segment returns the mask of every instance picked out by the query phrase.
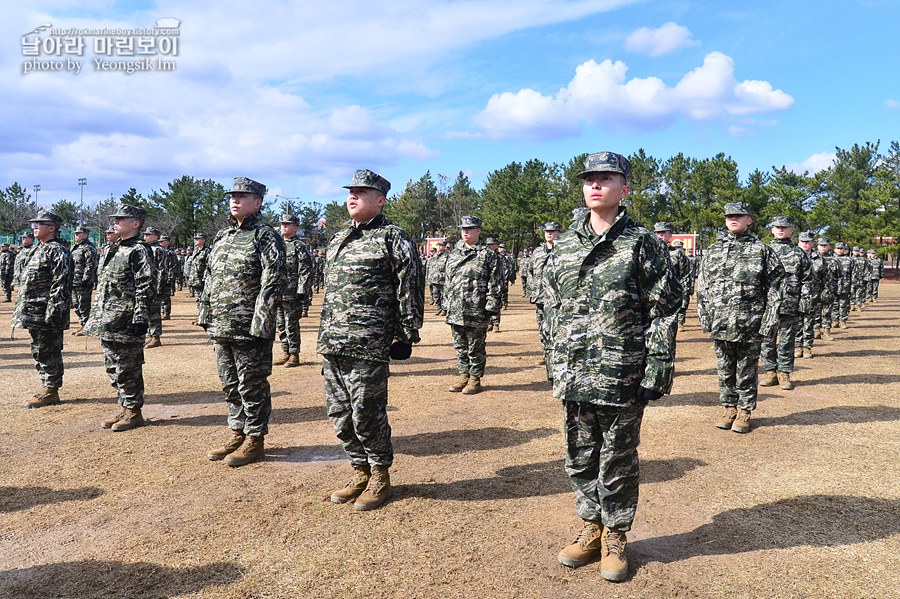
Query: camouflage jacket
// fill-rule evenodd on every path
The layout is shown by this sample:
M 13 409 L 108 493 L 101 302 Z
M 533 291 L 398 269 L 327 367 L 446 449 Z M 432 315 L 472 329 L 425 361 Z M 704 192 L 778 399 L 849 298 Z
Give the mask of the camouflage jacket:
M 881 258 L 875 257 L 877 258 L 867 258 L 870 266 L 870 280 L 878 280 L 883 278 L 883 262 Z
M 730 232 L 724 232 L 720 238 L 706 249 L 701 261 L 697 292 L 697 305 L 702 331 L 710 333 L 713 339 L 736 342 L 745 342 L 767 336 L 778 326 L 778 313 L 780 306 L 780 286 L 784 276 L 784 269 L 774 251 L 748 232 L 737 236 Z
M 21 285 L 21 275 L 31 256 L 37 246 L 35 243 L 30 246 L 21 248 L 15 258 L 13 279 L 14 283 L 17 287 Z
M 276 331 L 276 313 L 281 299 L 285 278 L 285 245 L 281 236 L 258 213 L 245 218 L 239 227 L 235 219 L 231 218 L 231 226 L 218 232 L 209 252 L 198 311 L 198 324 L 204 327 L 210 338 L 237 341 L 251 341 L 255 338 L 274 339 Z M 198 257 L 195 253 L 195 267 Z
M 677 315 L 682 303 L 681 285 L 670 266 L 667 250 L 650 231 L 629 217 L 621 207 L 617 219 L 605 233 L 598 235 L 591 229 L 589 213 L 558 238 L 544 270 L 552 340 L 551 360 L 554 396 L 563 400 L 615 406 L 634 403 L 639 386 L 666 394 L 670 391 L 674 372 Z
M 298 237 L 294 236 L 290 239 L 284 241 L 285 247 L 285 282 L 281 299 L 289 301 L 296 301 L 298 295 L 308 296 L 312 294 L 313 277 L 312 268 L 312 257 L 306 244 Z
M 177 279 L 181 270 L 181 264 L 180 257 L 172 250 L 168 248 L 163 248 L 166 254 L 167 275 L 168 283 L 168 288 L 170 292 L 174 292 Z
M 780 289 L 780 297 L 779 314 L 788 315 L 795 315 L 808 312 L 810 308 L 808 299 L 802 296 L 802 288 L 807 285 L 812 277 L 812 265 L 807 253 L 788 237 L 787 239 L 773 239 L 768 245 L 778 257 L 785 272 Z
M 527 280 L 527 278 L 531 276 L 531 256 L 527 257 L 523 257 L 519 259 L 519 273 L 522 278 Z
M 14 265 L 16 256 L 11 250 L 8 250 L 0 252 L 0 279 L 5 280 L 13 279 L 14 275 L 15 267 Z
M 511 283 L 515 283 L 516 279 L 517 267 L 518 266 L 515 260 L 510 253 L 501 254 L 501 256 L 505 262 L 506 270 L 506 280 Z
M 88 321 L 85 325 L 85 334 L 107 341 L 123 343 L 140 343 L 145 335 L 136 335 L 134 331 L 135 325 L 148 325 L 151 306 L 156 302 L 157 270 L 151 247 L 136 236 L 120 240 L 108 247 L 101 264 L 97 287 Z
M 528 276 L 526 292 L 531 303 L 538 305 L 542 305 L 546 300 L 546 296 L 544 278 L 544 271 L 547 263 L 553 251 L 553 248 L 548 248 L 546 243 L 543 243 L 532 252 L 530 260 L 530 271 Z
M 74 264 L 73 285 L 74 289 L 92 288 L 97 279 L 97 274 L 96 270 L 97 262 L 97 249 L 89 239 L 85 240 L 75 245 L 71 252 L 72 258 Z
M 690 296 L 693 292 L 694 288 L 694 280 L 692 267 L 686 255 L 682 249 L 670 246 L 668 247 L 670 263 L 681 286 L 684 300 L 682 305 L 687 305 Z
M 858 288 L 864 286 L 866 286 L 871 274 L 870 271 L 870 267 L 868 259 L 862 256 L 853 256 L 854 268 L 854 275 L 852 284 L 853 288 Z
M 335 234 L 329 243 L 325 265 L 325 288 L 317 348 L 319 354 L 345 356 L 379 362 L 389 362 L 389 347 L 394 339 L 408 343 L 419 342 L 419 330 L 423 325 L 425 276 L 416 246 L 402 229 L 380 214 L 369 221 L 356 226 L 352 224 Z
M 839 296 L 844 296 L 850 293 L 853 285 L 855 264 L 851 256 L 848 255 L 844 256 L 835 256 L 834 260 L 838 267 L 838 272 L 836 278 L 837 283 L 836 294 Z
M 148 244 L 151 249 L 156 267 L 156 282 L 155 280 L 157 299 L 158 299 L 171 293 L 170 281 L 171 277 L 170 266 L 171 264 L 168 257 L 168 251 L 156 242 Z
M 194 252 L 191 257 L 190 266 L 190 271 L 188 275 L 188 286 L 192 288 L 196 291 L 202 291 L 204 287 L 210 253 L 210 245 L 205 244 L 200 248 L 195 247 Z
M 454 325 L 486 329 L 492 317 L 500 314 L 501 307 L 500 290 L 505 272 L 502 266 L 499 254 L 491 250 L 482 242 L 470 247 L 460 239 L 448 256 L 445 273 L 443 303 L 447 314 L 446 323 Z
M 801 306 L 805 306 L 809 309 L 802 311 L 806 313 L 813 311 L 820 301 L 825 299 L 826 289 L 826 285 L 831 276 L 828 269 L 828 265 L 823 257 L 813 250 L 808 255 L 810 262 L 810 276 L 806 282 L 801 286 Z M 829 289 L 827 301 L 833 300 L 833 291 Z
M 434 285 L 444 285 L 444 275 L 449 252 L 443 251 L 438 254 L 430 258 L 426 263 L 426 283 Z
M 30 329 L 63 330 L 68 328 L 70 323 L 71 287 L 73 268 L 71 253 L 57 238 L 36 245 L 29 259 L 20 274 L 20 287 L 12 320 L 12 326 Z

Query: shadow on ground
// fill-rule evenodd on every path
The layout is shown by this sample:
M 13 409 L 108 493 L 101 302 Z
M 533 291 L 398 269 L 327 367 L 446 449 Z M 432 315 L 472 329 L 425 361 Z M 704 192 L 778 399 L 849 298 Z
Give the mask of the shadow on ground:
M 858 424 L 876 422 L 891 422 L 900 420 L 900 408 L 884 406 L 835 406 L 815 410 L 800 412 L 778 417 L 762 417 L 754 420 L 757 426 L 786 426 L 790 425 L 803 426 L 837 424 L 841 423 Z
M 73 489 L 66 489 L 58 490 L 45 487 L 22 487 L 0 486 L 0 513 L 4 513 L 27 509 L 40 505 L 46 505 L 69 501 L 78 501 L 94 499 L 104 493 L 103 489 L 95 487 L 85 487 Z

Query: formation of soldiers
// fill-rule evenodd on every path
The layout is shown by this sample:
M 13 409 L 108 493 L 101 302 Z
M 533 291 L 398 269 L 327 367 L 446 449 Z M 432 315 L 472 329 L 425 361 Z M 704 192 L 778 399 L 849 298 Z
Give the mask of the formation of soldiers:
M 61 403 L 63 335 L 73 306 L 83 334 L 100 339 L 108 379 L 116 390 L 118 410 L 99 425 L 118 433 L 142 426 L 144 349 L 161 346 L 162 322 L 170 317 L 172 294 L 185 285 L 197 301 L 197 320 L 214 346 L 217 369 L 227 407 L 228 437 L 206 457 L 237 467 L 263 459 L 272 403 L 268 379 L 274 365 L 299 366 L 301 318 L 307 313 L 313 292 L 324 291 L 316 350 L 322 357 L 325 409 L 353 472 L 348 484 L 331 492 L 331 501 L 365 511 L 380 507 L 393 495 L 389 473 L 394 457 L 387 412 L 389 361 L 409 359 L 423 323 L 426 281 L 437 313 L 450 327 L 459 375 L 447 391 L 471 395 L 483 391 L 488 331 L 496 331 L 517 273 L 535 313 L 547 377 L 564 410 L 567 471 L 583 526 L 574 542 L 559 551 L 559 562 L 574 568 L 599 559 L 602 577 L 615 582 L 627 577 L 626 539 L 636 512 L 639 482 L 638 435 L 645 407 L 672 390 L 677 335 L 695 289 L 700 325 L 712 338 L 717 359 L 722 413 L 714 426 L 740 433 L 749 433 L 759 385 L 778 384 L 790 391 L 795 358 L 811 358 L 815 339 L 830 340 L 832 327 L 845 327 L 850 312 L 876 300 L 883 267 L 876 255 L 838 243 L 832 256 L 830 240 L 801 232 L 798 246 L 792 242 L 793 223 L 783 216 L 772 220 L 773 241 L 765 245 L 748 231 L 753 218 L 746 206 L 735 202 L 724 207 L 724 230 L 698 261 L 685 255 L 668 222 L 655 223 L 652 232 L 631 218 L 621 203 L 629 192 L 630 162 L 619 153 L 590 153 L 581 174 L 585 208 L 576 210 L 565 233 L 556 221 L 543 224 L 544 243 L 515 260 L 495 238 L 481 239 L 481 219 L 468 214 L 459 223 L 459 241 L 436 248 L 424 263 L 410 237 L 382 214 L 391 183 L 371 170 L 357 170 L 347 188 L 348 224 L 331 238 L 326 251 L 313 251 L 297 237 L 298 217 L 283 214 L 278 232 L 260 216 L 266 185 L 237 176 L 229 193 L 230 225 L 218 232 L 208 246 L 205 234 L 194 235 L 194 249 L 173 251 L 159 230 L 144 226 L 145 213 L 138 207 L 121 204 L 99 252 L 86 238 L 89 230 L 79 229 L 72 252 L 58 239 L 62 219 L 46 210 L 31 222 L 37 245 L 28 244 L 14 260 L 6 248 L 0 266 L 5 291 L 7 271 L 20 287 L 12 325 L 28 329 L 42 387 L 26 405 L 32 409 Z M 276 334 L 281 344 L 281 356 L 272 356 Z M 761 356 L 765 373 L 760 381 L 756 370 Z

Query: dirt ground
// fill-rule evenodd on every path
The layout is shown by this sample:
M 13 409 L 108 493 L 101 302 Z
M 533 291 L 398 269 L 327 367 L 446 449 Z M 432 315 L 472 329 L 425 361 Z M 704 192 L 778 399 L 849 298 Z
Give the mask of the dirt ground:
M 195 303 L 182 291 L 175 296 L 173 319 L 164 323 L 163 347 L 147 351 L 145 415 L 153 422 L 137 431 L 113 433 L 98 426 L 116 408 L 97 340 L 66 336 L 63 405 L 28 411 L 20 405 L 39 386 L 24 330 L 9 338 L 12 303 L 0 307 L 0 597 L 133 597 L 284 598 L 307 597 L 728 597 L 899 597 L 900 588 L 900 284 L 882 284 L 881 301 L 852 316 L 849 329 L 836 331 L 834 343 L 817 343 L 813 359 L 797 360 L 797 390 L 763 389 L 751 434 L 740 435 L 712 426 L 719 413 L 713 347 L 693 316 L 680 336 L 674 393 L 649 406 L 643 423 L 640 506 L 629 540 L 630 577 L 620 585 L 602 581 L 597 563 L 573 571 L 557 564 L 556 552 L 573 539 L 580 525 L 562 462 L 561 405 L 550 396 L 540 359 L 533 311 L 515 285 L 500 333 L 489 335 L 486 391 L 474 397 L 446 392 L 456 370 L 449 329 L 431 310 L 412 359 L 392 366 L 389 413 L 395 441 L 394 500 L 378 511 L 363 513 L 329 502 L 330 491 L 345 484 L 350 471 L 325 415 L 320 365 L 313 351 L 318 318 L 303 319 L 303 366 L 293 369 L 276 368 L 271 378 L 274 407 L 266 461 L 234 470 L 204 456 L 227 437 L 225 410 L 211 348 L 201 330 L 190 325 Z

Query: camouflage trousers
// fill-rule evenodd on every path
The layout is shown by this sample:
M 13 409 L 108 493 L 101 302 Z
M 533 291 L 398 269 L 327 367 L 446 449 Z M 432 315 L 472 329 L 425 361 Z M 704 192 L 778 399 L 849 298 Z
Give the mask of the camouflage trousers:
M 878 299 L 878 294 L 880 279 L 873 279 L 868 282 L 867 291 L 867 298 Z
M 450 324 L 454 348 L 457 356 L 458 372 L 462 374 L 469 374 L 470 376 L 483 377 L 486 364 L 486 328 L 480 327 L 470 327 Z
M 630 405 L 618 407 L 600 406 L 584 402 L 563 401 L 565 438 L 567 447 L 565 469 L 575 493 L 577 514 L 581 519 L 601 522 L 608 527 L 626 531 L 630 530 L 637 508 L 640 477 L 637 447 L 640 441 L 640 428 L 645 405 Z
M 833 321 L 847 321 L 849 317 L 851 301 L 851 296 L 849 292 L 842 294 L 838 294 L 834 303 L 833 312 Z
M 43 386 L 47 388 L 59 388 L 63 385 L 64 366 L 62 356 L 64 332 L 60 330 L 36 329 L 28 329 L 32 340 L 30 345 L 32 357 L 35 361 L 35 367 L 40 377 Z
M 793 372 L 794 368 L 794 352 L 796 345 L 796 336 L 800 323 L 800 316 L 779 314 L 779 326 L 773 333 L 762 340 L 761 349 L 761 356 L 763 365 L 766 371 Z
M 542 347 L 547 375 L 548 380 L 552 379 L 551 359 L 552 341 L 550 333 L 550 320 L 545 313 L 545 309 L 543 304 L 536 304 L 536 319 Z
M 124 343 L 101 340 L 104 357 L 105 369 L 111 384 L 117 393 L 118 404 L 125 408 L 140 409 L 144 403 L 144 382 L 142 372 L 142 366 L 144 362 L 144 353 L 143 342 L 133 343 Z
M 88 286 L 84 286 L 79 288 L 73 288 L 72 293 L 72 305 L 80 324 L 84 325 L 87 321 L 90 315 L 92 294 L 92 287 Z
M 171 309 L 172 305 L 171 300 L 171 291 L 159 297 L 161 317 L 166 318 L 171 317 Z
M 822 300 L 819 304 L 819 309 L 815 312 L 814 325 L 816 329 L 823 329 L 830 330 L 833 324 L 834 308 L 834 301 L 833 296 L 827 296 L 823 295 Z
M 391 467 L 394 458 L 387 412 L 389 364 L 356 358 L 332 355 L 323 355 L 323 373 L 325 384 L 326 412 L 351 464 L 355 466 L 365 465 Z
M 861 307 L 865 302 L 867 289 L 867 282 L 862 282 L 854 287 L 852 293 L 853 303 Z
M 162 333 L 161 304 L 158 297 L 149 305 L 149 319 L 147 336 L 161 337 Z
M 268 424 L 272 409 L 271 395 L 268 377 L 272 371 L 272 340 L 258 338 L 252 341 L 234 341 L 222 339 L 213 339 L 214 343 L 218 373 L 228 407 L 227 423 L 229 428 L 236 431 L 243 431 L 245 435 L 262 436 L 268 434 Z
M 292 354 L 299 354 L 301 346 L 301 337 L 300 320 L 303 310 L 303 302 L 295 300 L 287 300 L 283 298 L 276 312 L 276 323 L 282 350 L 287 353 Z
M 799 314 L 799 322 L 795 336 L 795 347 L 808 348 L 812 348 L 814 343 L 816 324 L 816 314 L 821 315 L 821 308 L 817 302 L 813 307 L 810 312 Z
M 717 361 L 717 367 L 720 391 L 720 404 L 724 406 L 735 406 L 739 408 L 752 411 L 756 408 L 758 392 L 758 378 L 757 367 L 759 359 L 761 345 L 759 340 L 744 342 L 736 342 L 717 340 L 713 339 Z
M 686 314 L 688 310 L 690 302 L 690 295 L 686 295 L 683 299 L 681 308 L 678 312 L 678 316 L 677 320 L 678 324 L 684 325 L 686 321 Z
M 443 285 L 437 284 L 430 284 L 430 291 L 431 297 L 438 309 L 442 309 L 443 303 Z
M 13 284 L 13 276 L 3 277 L 2 282 L 2 286 L 6 301 L 10 301 L 11 299 Z
M 524 275 L 522 275 L 521 277 L 522 291 L 523 289 L 522 296 L 525 297 L 527 296 L 527 285 L 528 277 Z
M 508 306 L 509 288 L 509 283 L 505 281 L 500 285 L 500 294 L 501 304 L 504 308 Z

